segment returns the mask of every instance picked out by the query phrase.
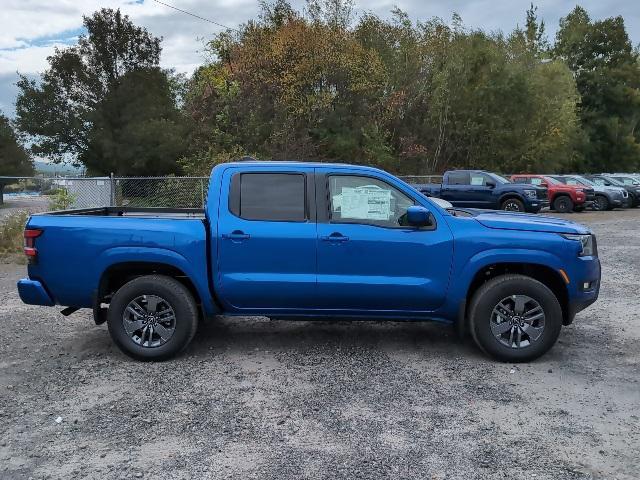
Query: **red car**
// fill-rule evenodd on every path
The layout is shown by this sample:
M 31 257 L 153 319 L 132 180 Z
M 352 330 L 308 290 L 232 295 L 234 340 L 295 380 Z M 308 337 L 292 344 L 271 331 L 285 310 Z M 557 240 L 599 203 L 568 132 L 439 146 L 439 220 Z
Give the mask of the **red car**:
M 550 208 L 560 213 L 565 213 L 575 211 L 581 211 L 592 204 L 595 197 L 595 193 L 593 189 L 589 187 L 581 185 L 570 185 L 564 184 L 549 176 L 545 175 L 523 174 L 511 175 L 510 180 L 515 183 L 524 183 L 543 187 L 547 188 Z

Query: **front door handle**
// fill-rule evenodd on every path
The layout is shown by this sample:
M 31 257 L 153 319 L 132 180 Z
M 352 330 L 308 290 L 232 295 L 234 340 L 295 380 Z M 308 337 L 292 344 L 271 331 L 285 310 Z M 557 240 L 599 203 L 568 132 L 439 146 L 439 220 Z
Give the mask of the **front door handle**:
M 321 239 L 322 241 L 333 242 L 345 242 L 349 240 L 349 237 L 345 236 L 344 236 L 338 232 L 335 232 L 328 236 L 322 236 Z
M 248 240 L 250 237 L 250 235 L 243 232 L 239 230 L 235 230 L 229 234 L 222 234 L 222 238 L 225 239 L 229 239 L 233 241 L 237 241 Z

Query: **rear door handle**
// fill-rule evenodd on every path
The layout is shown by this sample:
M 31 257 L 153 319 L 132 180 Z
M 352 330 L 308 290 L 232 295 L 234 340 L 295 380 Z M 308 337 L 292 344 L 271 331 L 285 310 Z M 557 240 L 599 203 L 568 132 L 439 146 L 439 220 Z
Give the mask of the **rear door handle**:
M 322 241 L 333 242 L 345 242 L 349 240 L 349 237 L 345 236 L 337 232 L 335 232 L 328 236 L 322 236 L 321 239 Z
M 222 234 L 222 238 L 225 239 L 229 239 L 233 241 L 237 241 L 246 240 L 250 238 L 250 235 L 243 232 L 239 230 L 236 230 L 229 234 Z

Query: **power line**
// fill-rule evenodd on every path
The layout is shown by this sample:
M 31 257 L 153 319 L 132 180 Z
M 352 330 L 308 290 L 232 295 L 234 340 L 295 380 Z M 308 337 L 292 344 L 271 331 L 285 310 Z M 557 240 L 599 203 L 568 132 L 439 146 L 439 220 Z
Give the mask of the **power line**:
M 239 30 L 227 26 L 212 20 L 203 17 L 185 10 L 176 7 L 167 3 L 165 3 L 159 0 L 153 0 L 155 2 L 180 12 L 191 16 L 199 19 L 213 24 L 226 29 L 235 31 L 239 33 Z

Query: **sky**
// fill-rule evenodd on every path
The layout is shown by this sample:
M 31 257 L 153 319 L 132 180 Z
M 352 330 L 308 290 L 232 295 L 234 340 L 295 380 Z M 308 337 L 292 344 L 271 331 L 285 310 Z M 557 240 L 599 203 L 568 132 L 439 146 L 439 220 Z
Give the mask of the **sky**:
M 82 17 L 102 8 L 119 8 L 132 19 L 135 24 L 146 27 L 152 34 L 163 38 L 161 63 L 163 67 L 172 68 L 179 72 L 189 74 L 205 61 L 204 43 L 223 28 L 179 12 L 151 0 L 0 0 L 0 112 L 13 117 L 15 107 L 17 72 L 34 78 L 47 67 L 47 56 L 52 54 L 55 48 L 73 44 L 82 32 Z M 454 11 L 461 16 L 466 26 L 485 30 L 509 32 L 518 25 L 522 26 L 530 0 L 368 0 L 358 0 L 355 5 L 356 16 L 368 11 L 386 18 L 394 6 L 400 7 L 416 21 L 437 17 L 449 22 Z M 166 3 L 230 27 L 236 26 L 255 16 L 259 10 L 259 0 L 161 0 Z M 587 9 L 592 19 L 600 19 L 612 16 L 623 15 L 633 46 L 640 44 L 640 2 L 636 0 L 584 0 L 579 4 Z M 568 13 L 576 5 L 575 1 L 557 0 L 540 0 L 536 2 L 539 17 L 545 21 L 549 38 L 553 39 L 560 18 Z M 305 4 L 304 0 L 292 0 L 292 6 L 302 9 Z

